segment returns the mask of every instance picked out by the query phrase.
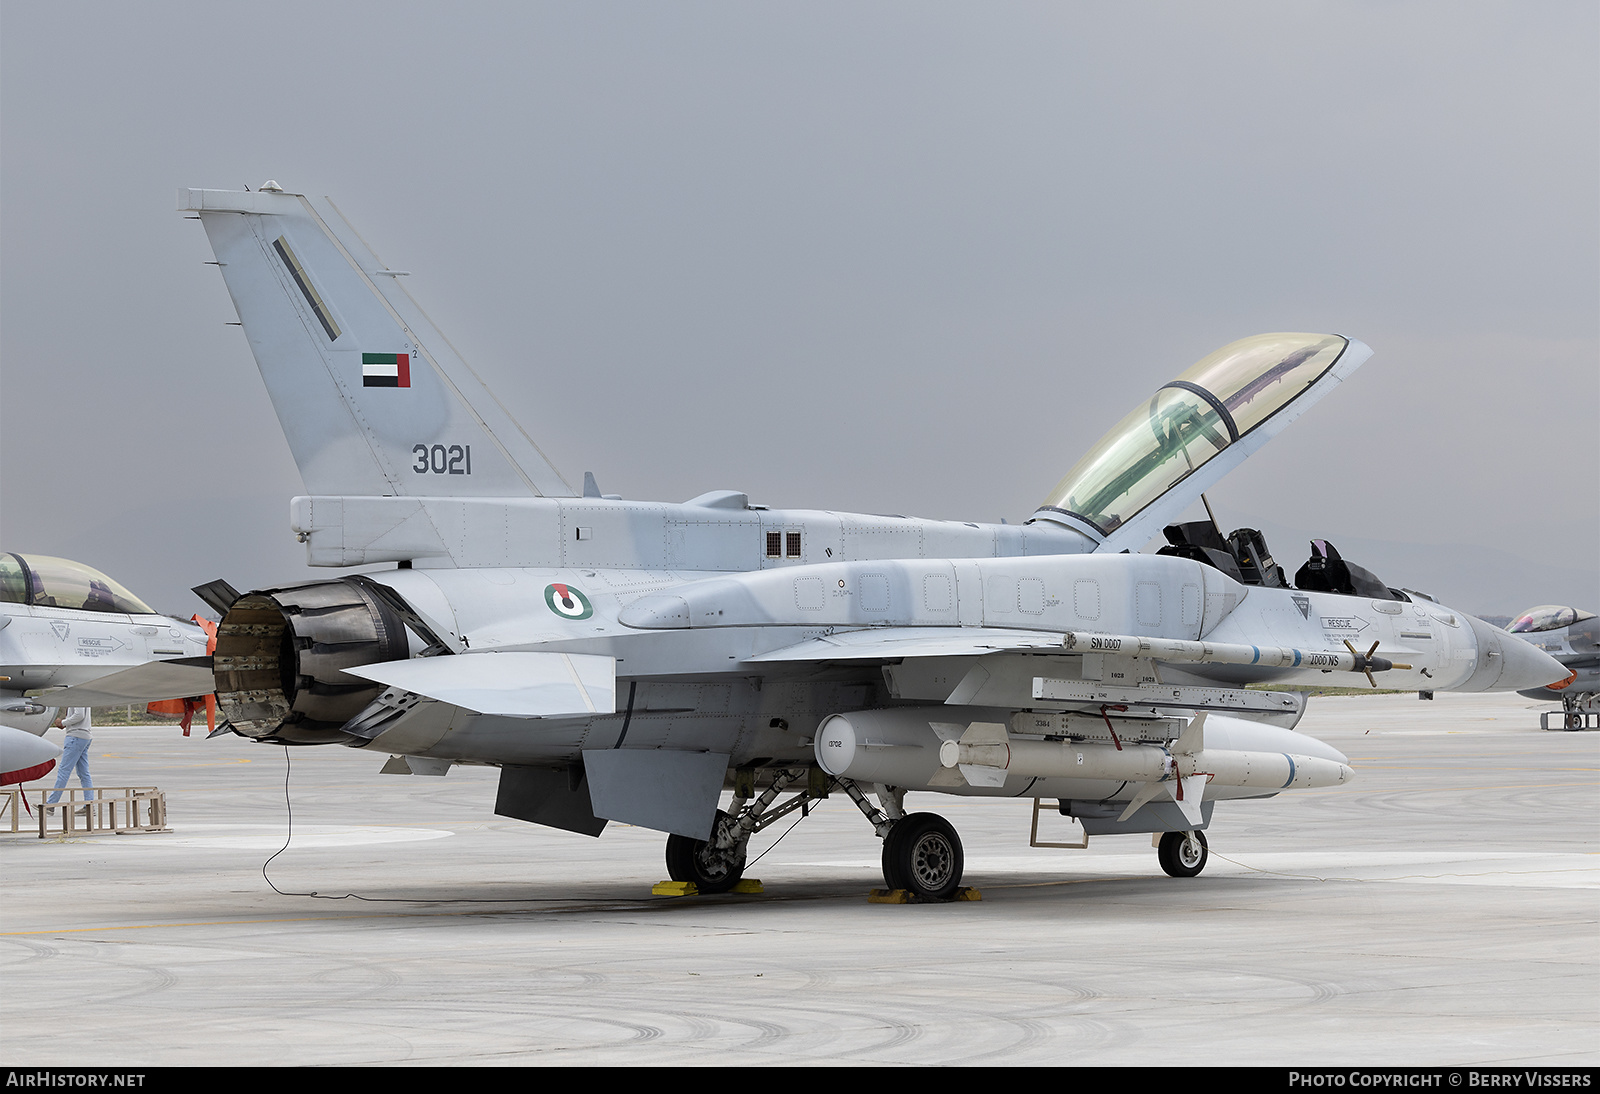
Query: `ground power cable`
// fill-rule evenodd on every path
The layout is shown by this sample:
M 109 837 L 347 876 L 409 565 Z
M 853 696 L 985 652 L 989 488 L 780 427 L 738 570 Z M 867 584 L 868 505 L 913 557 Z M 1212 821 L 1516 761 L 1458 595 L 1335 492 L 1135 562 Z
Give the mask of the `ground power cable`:
M 283 746 L 285 762 L 284 790 L 286 817 L 286 836 L 284 844 L 263 862 L 261 870 L 264 879 L 274 892 L 281 896 L 291 897 L 295 896 L 329 900 L 341 900 L 352 899 L 365 902 L 385 902 L 419 904 L 534 903 L 580 903 L 653 904 L 659 902 L 653 898 L 614 898 L 537 896 L 509 898 L 372 897 L 354 893 L 329 894 L 316 891 L 300 892 L 283 890 L 269 877 L 268 868 L 271 863 L 291 847 L 293 835 L 293 813 L 290 789 L 292 762 L 288 746 Z M 769 852 L 801 822 L 797 819 L 794 824 L 761 852 L 754 861 L 758 861 Z

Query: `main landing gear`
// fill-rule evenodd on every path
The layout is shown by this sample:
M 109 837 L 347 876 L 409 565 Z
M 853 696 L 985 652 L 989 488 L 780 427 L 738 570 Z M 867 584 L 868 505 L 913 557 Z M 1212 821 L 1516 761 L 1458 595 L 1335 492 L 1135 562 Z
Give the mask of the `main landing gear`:
M 818 769 L 795 768 L 779 771 L 759 798 L 754 795 L 754 772 L 741 771 L 736 778 L 734 798 L 728 811 L 718 811 L 709 839 L 704 840 L 669 834 L 664 855 L 670 879 L 693 884 L 701 895 L 732 891 L 744 875 L 749 837 L 790 813 L 820 799 L 834 786 L 845 791 L 884 840 L 882 863 L 886 887 L 910 893 L 917 900 L 933 902 L 951 900 L 960 892 L 964 861 L 961 841 L 951 823 L 932 813 L 904 814 L 902 789 L 874 784 L 881 807 L 873 804 L 858 784 L 848 779 L 828 777 Z M 809 779 L 808 785 L 782 806 L 770 808 L 779 795 L 794 783 Z
M 1194 877 L 1201 873 L 1208 860 L 1208 846 L 1204 833 L 1200 831 L 1168 832 L 1162 835 L 1158 845 L 1158 859 L 1164 872 L 1173 877 Z
M 941 816 L 929 813 L 904 814 L 902 789 L 880 785 L 874 787 L 882 807 L 875 807 L 856 783 L 847 779 L 836 779 L 837 783 L 852 799 L 883 839 L 882 867 L 886 888 L 908 892 L 919 901 L 938 902 L 951 900 L 960 892 L 964 861 L 961 842 L 953 826 Z
M 893 825 L 884 840 L 882 863 L 887 888 L 908 891 L 920 899 L 934 901 L 950 900 L 960 887 L 964 861 L 961 843 L 953 827 L 940 816 L 929 813 L 916 813 L 905 817 Z
M 729 840 L 726 846 L 719 846 L 717 836 L 729 826 L 731 818 L 719 809 L 713 829 L 713 839 L 709 841 L 674 834 L 668 835 L 665 856 L 669 877 L 675 881 L 693 883 L 700 894 L 727 893 L 741 880 L 746 863 L 747 838 Z
M 669 876 L 673 881 L 693 883 L 700 894 L 724 893 L 731 890 L 742 880 L 750 836 L 825 794 L 826 785 L 809 786 L 776 810 L 769 808 L 784 789 L 808 776 L 807 768 L 780 770 L 759 797 L 754 797 L 754 772 L 741 769 L 735 783 L 735 795 L 728 812 L 718 811 L 708 841 L 675 834 L 669 835 L 664 855 Z

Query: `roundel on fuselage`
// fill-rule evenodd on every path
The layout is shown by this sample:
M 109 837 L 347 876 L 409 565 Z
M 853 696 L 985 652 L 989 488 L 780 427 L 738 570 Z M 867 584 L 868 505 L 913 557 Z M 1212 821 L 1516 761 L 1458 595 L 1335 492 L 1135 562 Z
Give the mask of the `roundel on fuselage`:
M 568 619 L 579 620 L 589 618 L 593 613 L 592 605 L 586 596 L 576 587 L 562 583 L 552 583 L 545 589 L 545 597 L 547 604 L 556 614 Z

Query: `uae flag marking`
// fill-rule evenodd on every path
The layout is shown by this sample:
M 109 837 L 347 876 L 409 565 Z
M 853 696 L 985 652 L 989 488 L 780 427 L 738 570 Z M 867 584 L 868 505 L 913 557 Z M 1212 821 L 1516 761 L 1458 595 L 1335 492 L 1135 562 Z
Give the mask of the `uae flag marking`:
M 409 353 L 362 353 L 362 375 L 364 387 L 389 387 L 410 388 Z

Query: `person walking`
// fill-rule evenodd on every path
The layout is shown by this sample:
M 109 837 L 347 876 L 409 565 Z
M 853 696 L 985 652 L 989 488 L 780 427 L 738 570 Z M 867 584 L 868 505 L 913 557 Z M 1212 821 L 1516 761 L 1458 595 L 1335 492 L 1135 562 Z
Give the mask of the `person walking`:
M 46 801 L 52 804 L 58 802 L 72 772 L 76 770 L 80 786 L 85 789 L 85 802 L 93 800 L 93 784 L 87 755 L 92 741 L 92 728 L 91 709 L 87 707 L 69 708 L 58 717 L 54 724 L 63 728 L 65 732 L 64 745 L 54 789 Z M 82 809 L 86 814 L 89 808 L 86 804 Z

